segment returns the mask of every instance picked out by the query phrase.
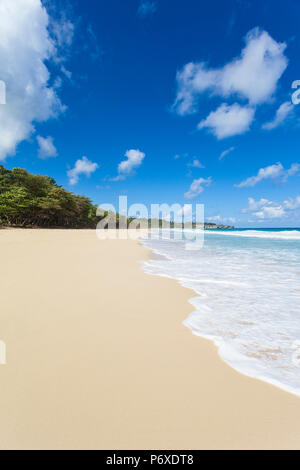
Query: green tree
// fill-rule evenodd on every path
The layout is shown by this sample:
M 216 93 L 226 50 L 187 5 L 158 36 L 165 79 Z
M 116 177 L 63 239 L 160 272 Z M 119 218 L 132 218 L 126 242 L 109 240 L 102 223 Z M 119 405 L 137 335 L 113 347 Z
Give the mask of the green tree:
M 81 228 L 95 228 L 100 218 L 96 216 L 97 207 L 86 197 L 75 195 L 56 184 L 55 180 L 47 176 L 35 175 L 31 174 L 26 170 L 17 168 L 12 170 L 9 170 L 0 165 L 0 223 L 5 226 L 17 226 L 58 227 Z

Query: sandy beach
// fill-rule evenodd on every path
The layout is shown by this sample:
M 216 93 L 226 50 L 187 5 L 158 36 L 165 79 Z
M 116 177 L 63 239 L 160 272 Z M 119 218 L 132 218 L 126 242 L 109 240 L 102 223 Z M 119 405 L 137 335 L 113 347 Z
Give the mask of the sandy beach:
M 7 449 L 237 449 L 300 449 L 300 399 L 263 382 L 251 379 L 236 372 L 222 361 L 212 343 L 194 336 L 182 323 L 193 308 L 188 300 L 195 294 L 169 279 L 147 275 L 142 271 L 142 262 L 151 255 L 137 240 L 97 240 L 95 231 L 39 230 L 0 230 L 1 285 L 0 339 L 7 344 L 7 364 L 0 366 L 0 449 Z

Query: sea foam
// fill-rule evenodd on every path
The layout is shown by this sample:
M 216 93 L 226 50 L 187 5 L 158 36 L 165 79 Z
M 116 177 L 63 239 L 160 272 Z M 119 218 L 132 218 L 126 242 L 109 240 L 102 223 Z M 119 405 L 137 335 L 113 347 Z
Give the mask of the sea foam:
M 197 295 L 190 301 L 195 309 L 183 323 L 195 334 L 213 340 L 218 347 L 220 356 L 236 370 L 249 376 L 261 379 L 300 396 L 300 231 L 248 231 L 206 232 L 204 247 L 196 251 L 187 251 L 185 241 L 161 239 L 157 233 L 154 239 L 144 241 L 142 243 L 165 258 L 147 261 L 144 266 L 147 273 L 170 277 L 178 280 L 183 286 L 193 289 Z

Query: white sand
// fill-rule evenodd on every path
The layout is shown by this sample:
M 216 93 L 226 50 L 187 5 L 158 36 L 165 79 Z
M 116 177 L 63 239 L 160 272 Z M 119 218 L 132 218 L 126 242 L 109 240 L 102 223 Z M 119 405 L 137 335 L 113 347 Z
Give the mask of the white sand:
M 240 375 L 221 361 L 213 344 L 194 336 L 181 324 L 193 308 L 187 300 L 195 294 L 171 280 L 147 275 L 142 271 L 140 261 L 150 254 L 135 241 L 98 241 L 94 231 L 2 230 L 0 234 L 1 286 L 0 337 L 7 344 L 7 366 L 0 366 L 0 449 L 235 449 L 242 448 L 283 449 L 300 448 L 300 399 L 269 385 Z

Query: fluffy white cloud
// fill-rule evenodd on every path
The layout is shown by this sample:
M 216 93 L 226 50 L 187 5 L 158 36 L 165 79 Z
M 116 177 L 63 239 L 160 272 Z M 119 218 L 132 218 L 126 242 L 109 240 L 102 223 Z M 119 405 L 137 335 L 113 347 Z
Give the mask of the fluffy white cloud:
M 264 124 L 262 127 L 267 130 L 272 130 L 276 128 L 282 124 L 287 118 L 289 116 L 293 113 L 294 109 L 294 108 L 293 104 L 289 102 L 285 102 L 279 107 L 273 120 L 269 122 Z
M 249 198 L 248 201 L 248 206 L 247 208 L 242 210 L 242 213 L 253 212 L 254 212 L 258 211 L 261 207 L 270 205 L 273 203 L 267 199 L 263 198 L 256 202 L 254 198 Z
M 257 184 L 263 180 L 268 179 L 276 179 L 281 181 L 286 182 L 290 176 L 293 176 L 300 173 L 300 164 L 296 163 L 292 164 L 289 169 L 285 170 L 282 164 L 279 161 L 278 163 L 264 168 L 260 169 L 257 175 L 249 178 L 239 184 L 234 186 L 240 188 L 249 187 L 253 187 Z
M 90 162 L 86 157 L 82 157 L 82 159 L 78 159 L 75 164 L 75 167 L 67 172 L 67 173 L 69 180 L 69 184 L 71 185 L 75 185 L 78 183 L 80 174 L 81 175 L 85 175 L 86 177 L 90 177 L 92 173 L 96 171 L 99 166 L 97 163 Z
M 272 96 L 276 90 L 278 81 L 287 67 L 288 61 L 284 54 L 286 44 L 277 42 L 265 31 L 255 28 L 247 34 L 245 39 L 246 45 L 242 51 L 240 57 L 234 59 L 229 63 L 223 67 L 217 69 L 209 68 L 204 62 L 187 64 L 177 75 L 178 90 L 174 108 L 178 114 L 183 115 L 196 112 L 200 95 L 204 92 L 210 92 L 221 96 L 225 98 L 231 95 L 236 95 L 243 99 L 247 99 L 250 104 L 254 106 L 268 101 Z
M 263 198 L 257 201 L 252 198 L 248 198 L 248 208 L 243 209 L 242 213 L 250 213 L 257 218 L 261 220 L 268 219 L 281 219 L 286 217 L 290 214 L 295 210 L 300 208 L 300 195 L 293 199 L 291 198 L 280 203 L 276 202 Z
M 189 167 L 194 168 L 203 169 L 205 168 L 203 164 L 197 159 L 193 160 L 193 162 L 188 164 Z
M 37 140 L 39 145 L 38 153 L 38 157 L 42 159 L 45 159 L 55 157 L 58 155 L 57 150 L 53 142 L 53 138 L 50 136 L 46 137 L 48 138 L 44 138 L 41 136 L 37 136 Z
M 235 149 L 235 147 L 232 147 L 222 152 L 219 158 L 219 160 L 221 160 L 230 153 L 234 151 Z
M 56 93 L 56 88 L 49 86 L 50 73 L 45 63 L 56 58 L 58 53 L 57 44 L 54 39 L 50 37 L 49 28 L 49 17 L 45 8 L 40 0 L 1 0 L 0 5 L 0 79 L 6 83 L 7 95 L 6 99 L 7 105 L 0 105 L 0 160 L 4 160 L 7 156 L 15 154 L 17 146 L 21 141 L 28 139 L 34 131 L 34 123 L 45 121 L 56 116 L 65 109 Z
M 131 149 L 132 150 L 128 150 L 125 154 L 126 160 L 122 161 L 119 165 L 118 167 L 118 171 L 119 175 L 115 178 L 112 179 L 112 181 L 119 181 L 127 179 L 125 178 L 131 175 L 134 170 L 141 166 L 141 165 L 143 161 L 146 156 L 145 153 L 144 153 L 139 150 Z
M 219 140 L 236 135 L 244 133 L 250 129 L 250 126 L 254 118 L 255 110 L 252 108 L 247 106 L 243 107 L 236 103 L 230 106 L 223 103 L 216 111 L 210 113 L 207 118 L 199 123 L 198 129 L 208 128 Z
M 145 0 L 141 0 L 140 3 L 138 10 L 138 14 L 143 17 L 147 16 L 147 15 L 155 13 L 157 9 L 157 4 L 155 1 Z
M 193 199 L 199 195 L 204 191 L 204 186 L 208 186 L 211 184 L 212 180 L 211 178 L 203 179 L 205 178 L 199 178 L 201 179 L 194 180 L 190 187 L 189 191 L 186 193 L 185 194 L 185 198 L 188 199 Z
M 257 201 L 252 198 L 248 198 L 248 207 L 241 212 L 244 213 L 252 213 L 252 215 L 260 219 L 275 219 L 282 218 L 286 215 L 285 210 L 282 204 L 271 201 L 263 198 Z

